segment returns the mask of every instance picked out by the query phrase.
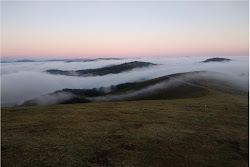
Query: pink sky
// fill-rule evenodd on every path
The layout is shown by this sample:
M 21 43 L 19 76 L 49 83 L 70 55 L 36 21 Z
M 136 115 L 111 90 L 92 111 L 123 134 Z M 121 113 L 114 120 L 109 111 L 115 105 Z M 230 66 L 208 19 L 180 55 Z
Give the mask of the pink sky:
M 1 55 L 2 59 L 21 59 L 25 58 L 32 59 L 78 58 L 111 57 L 128 57 L 151 56 L 200 56 L 247 56 L 249 47 L 248 16 L 248 2 L 220 2 L 213 1 L 209 2 L 113 2 L 2 2 L 2 22 Z

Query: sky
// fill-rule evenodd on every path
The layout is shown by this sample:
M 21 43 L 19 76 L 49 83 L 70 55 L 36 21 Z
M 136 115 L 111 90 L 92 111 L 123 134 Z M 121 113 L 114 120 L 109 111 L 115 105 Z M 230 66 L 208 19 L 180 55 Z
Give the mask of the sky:
M 175 57 L 182 56 L 248 56 L 249 40 L 248 6 L 248 1 L 157 1 L 139 1 L 135 2 L 127 1 L 122 1 L 118 2 L 112 1 L 73 1 L 1 1 L 1 59 L 27 59 L 86 58 L 109 57 L 144 57 L 171 56 Z

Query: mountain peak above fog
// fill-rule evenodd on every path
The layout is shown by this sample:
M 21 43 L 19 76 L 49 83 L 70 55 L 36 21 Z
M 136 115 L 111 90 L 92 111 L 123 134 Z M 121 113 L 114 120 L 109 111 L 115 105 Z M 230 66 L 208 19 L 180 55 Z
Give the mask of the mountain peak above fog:
M 223 58 L 215 57 L 217 58 L 212 58 L 206 59 L 205 61 L 201 61 L 204 63 L 211 62 L 220 62 L 231 61 L 231 59 Z

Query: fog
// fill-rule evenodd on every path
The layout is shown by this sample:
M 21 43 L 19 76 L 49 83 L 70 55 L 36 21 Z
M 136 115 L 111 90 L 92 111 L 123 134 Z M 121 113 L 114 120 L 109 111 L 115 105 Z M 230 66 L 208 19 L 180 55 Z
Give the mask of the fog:
M 141 81 L 179 72 L 186 72 L 204 70 L 224 73 L 216 78 L 225 80 L 243 89 L 248 89 L 248 76 L 249 78 L 248 68 L 249 62 L 248 57 L 227 57 L 233 60 L 229 62 L 221 62 L 199 63 L 202 61 L 210 57 L 189 57 L 167 58 L 143 58 L 133 59 L 111 60 L 101 60 L 89 62 L 72 62 L 68 63 L 64 62 L 40 62 L 6 63 L 1 63 L 1 100 L 2 106 L 10 105 L 15 103 L 20 104 L 25 101 L 43 94 L 49 93 L 66 88 L 79 89 L 85 89 L 103 87 L 108 87 L 112 85 L 129 82 Z M 78 70 L 83 69 L 98 68 L 111 65 L 115 65 L 133 61 L 141 61 L 154 63 L 159 65 L 146 68 L 136 69 L 118 74 L 112 74 L 101 76 L 81 77 L 71 76 L 53 75 L 45 73 L 44 71 L 49 69 L 70 70 Z
M 48 105 L 57 104 L 65 101 L 70 99 L 74 97 L 76 97 L 76 96 L 70 93 L 58 92 L 60 93 L 47 94 L 39 96 L 33 99 L 32 100 L 32 104 L 27 104 L 30 105 Z M 26 104 L 28 102 L 27 100 Z

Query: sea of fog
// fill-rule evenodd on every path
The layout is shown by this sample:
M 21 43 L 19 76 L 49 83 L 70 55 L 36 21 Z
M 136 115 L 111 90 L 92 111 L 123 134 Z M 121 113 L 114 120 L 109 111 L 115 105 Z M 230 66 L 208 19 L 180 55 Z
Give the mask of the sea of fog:
M 241 88 L 248 89 L 249 68 L 249 57 L 246 56 L 242 57 L 239 56 L 235 57 L 227 57 L 233 61 L 225 62 L 218 62 L 200 63 L 210 57 L 194 57 L 162 58 L 139 58 L 115 60 L 101 60 L 86 62 L 71 62 L 69 63 L 61 61 L 55 62 L 25 62 L 5 63 L 1 63 L 1 106 L 10 106 L 14 104 L 20 104 L 25 101 L 43 94 L 49 93 L 66 88 L 81 89 L 85 89 L 103 87 L 108 87 L 112 85 L 116 85 L 122 83 L 140 81 L 155 78 L 166 75 L 182 72 L 187 72 L 203 70 L 223 73 L 225 77 L 240 86 Z M 140 68 L 118 74 L 111 74 L 102 76 L 80 77 L 71 76 L 53 75 L 43 72 L 49 69 L 70 70 L 76 70 L 96 68 L 113 65 L 116 65 L 132 61 L 140 61 L 158 64 L 157 66 L 152 66 L 148 68 Z

